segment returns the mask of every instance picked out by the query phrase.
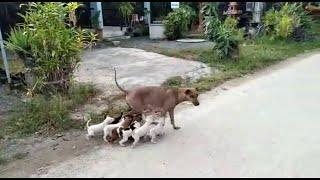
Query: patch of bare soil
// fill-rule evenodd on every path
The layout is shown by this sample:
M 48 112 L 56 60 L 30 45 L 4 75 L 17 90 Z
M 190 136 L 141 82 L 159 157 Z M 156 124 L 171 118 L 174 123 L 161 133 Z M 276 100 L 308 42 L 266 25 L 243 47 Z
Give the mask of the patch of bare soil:
M 41 173 L 45 173 L 46 167 L 55 163 L 58 163 L 77 156 L 99 147 L 100 145 L 104 145 L 105 143 L 102 138 L 102 136 L 98 136 L 91 139 L 87 140 L 85 136 L 86 132 L 85 130 L 74 130 L 69 132 L 49 137 L 44 137 L 40 135 L 34 135 L 30 137 L 26 138 L 19 139 L 9 140 L 0 144 L 2 158 L 14 159 L 13 160 L 5 164 L 0 165 L 0 177 L 26 177 L 30 174 L 36 173 L 40 175 Z M 17 160 L 11 157 L 17 157 L 17 154 L 23 156 Z

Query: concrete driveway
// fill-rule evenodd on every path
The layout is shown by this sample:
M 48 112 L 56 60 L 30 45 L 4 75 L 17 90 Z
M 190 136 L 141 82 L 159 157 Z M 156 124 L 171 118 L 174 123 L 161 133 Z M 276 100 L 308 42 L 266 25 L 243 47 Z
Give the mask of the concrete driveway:
M 210 68 L 203 63 L 196 61 L 189 61 L 177 58 L 170 57 L 155 53 L 133 48 L 119 48 L 107 48 L 99 50 L 89 51 L 85 52 L 79 65 L 79 67 L 75 73 L 75 79 L 80 82 L 90 82 L 94 84 L 107 95 L 109 95 L 119 91 L 114 82 L 114 74 L 113 67 L 115 67 L 117 71 L 117 76 L 119 84 L 126 89 L 146 85 L 152 85 L 157 86 L 164 82 L 167 79 L 174 76 L 178 76 L 189 77 L 195 80 L 201 77 L 211 73 Z
M 48 172 L 40 177 L 319 177 L 320 147 L 320 82 L 320 75 L 319 71 L 320 63 L 320 54 L 315 54 L 293 63 L 285 67 L 248 80 L 244 83 L 225 91 L 217 91 L 219 88 L 200 95 L 201 105 L 197 107 L 187 104 L 180 105 L 176 112 L 176 123 L 183 128 L 174 131 L 167 120 L 165 136 L 161 138 L 158 144 L 145 143 L 135 148 L 106 145 L 91 152 L 55 165 L 48 168 Z

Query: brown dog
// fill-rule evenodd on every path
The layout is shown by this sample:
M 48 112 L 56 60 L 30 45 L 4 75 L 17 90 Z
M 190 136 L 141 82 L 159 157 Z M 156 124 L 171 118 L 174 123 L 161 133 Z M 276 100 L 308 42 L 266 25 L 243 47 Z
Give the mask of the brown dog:
M 117 86 L 121 91 L 125 93 L 125 98 L 128 104 L 134 111 L 141 112 L 146 109 L 148 105 L 155 107 L 164 108 L 165 112 L 169 112 L 170 120 L 171 118 L 171 123 L 174 129 L 181 129 L 175 125 L 174 116 L 174 110 L 176 106 L 182 102 L 186 101 L 190 101 L 196 106 L 200 105 L 198 98 L 198 94 L 195 88 L 170 88 L 151 86 L 147 86 L 138 88 L 131 90 L 125 90 L 118 85 L 116 78 L 116 70 L 114 67 L 115 75 L 115 82 Z

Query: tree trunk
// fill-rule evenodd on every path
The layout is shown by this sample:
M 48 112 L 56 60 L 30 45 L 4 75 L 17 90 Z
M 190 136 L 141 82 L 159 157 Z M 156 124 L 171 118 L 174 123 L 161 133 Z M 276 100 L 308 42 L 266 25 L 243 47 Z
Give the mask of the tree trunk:
M 202 27 L 203 21 L 203 17 L 204 19 L 202 12 L 201 14 L 202 2 L 197 3 L 199 4 L 199 11 L 198 18 L 199 22 L 198 29 L 199 32 L 203 32 L 203 25 Z

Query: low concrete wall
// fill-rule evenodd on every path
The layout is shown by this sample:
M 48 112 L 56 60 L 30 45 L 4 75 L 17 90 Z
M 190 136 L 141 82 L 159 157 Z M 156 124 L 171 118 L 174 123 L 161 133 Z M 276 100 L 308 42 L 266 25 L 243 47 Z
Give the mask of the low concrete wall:
M 164 39 L 167 37 L 164 35 L 165 27 L 163 24 L 150 24 L 149 27 L 149 32 L 150 36 L 149 34 L 150 39 Z

